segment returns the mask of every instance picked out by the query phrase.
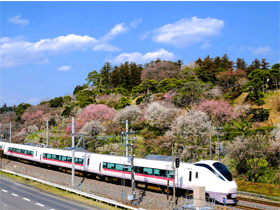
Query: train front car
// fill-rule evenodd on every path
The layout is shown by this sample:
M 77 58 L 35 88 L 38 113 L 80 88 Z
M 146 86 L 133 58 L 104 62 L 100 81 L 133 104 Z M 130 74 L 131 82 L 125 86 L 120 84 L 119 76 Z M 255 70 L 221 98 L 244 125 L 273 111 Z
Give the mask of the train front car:
M 201 162 L 194 163 L 194 164 L 201 173 L 200 185 L 205 186 L 205 190 L 209 195 L 209 197 L 214 198 L 217 202 L 221 203 L 232 204 L 236 204 L 237 202 L 237 185 L 234 179 L 233 178 L 231 173 L 225 165 L 220 162 L 216 161 L 199 161 Z

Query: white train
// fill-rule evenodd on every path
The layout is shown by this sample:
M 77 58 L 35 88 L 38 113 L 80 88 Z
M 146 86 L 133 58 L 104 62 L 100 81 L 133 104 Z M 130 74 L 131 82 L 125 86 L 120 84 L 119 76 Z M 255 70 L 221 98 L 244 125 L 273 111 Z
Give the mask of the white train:
M 179 167 L 175 171 L 175 184 L 176 188 L 181 189 L 192 190 L 194 186 L 205 186 L 206 193 L 212 198 L 221 203 L 225 200 L 227 204 L 236 204 L 237 200 L 237 185 L 227 167 L 218 161 L 206 161 L 208 160 L 194 163 L 181 162 Z M 129 179 L 131 178 L 131 173 L 130 158 L 122 156 L 108 155 L 75 151 L 75 169 L 77 170 L 89 172 L 101 175 Z M 63 149 L 46 148 L 35 146 L 10 143 L 4 142 L 0 142 L 0 150 L 1 148 L 6 156 L 12 156 L 37 162 L 69 168 L 72 168 L 72 151 Z M 167 158 L 160 158 L 156 159 L 147 157 L 149 158 L 134 158 L 135 172 L 135 180 L 139 182 L 150 183 L 165 186 L 169 183 L 169 187 L 173 187 L 172 168 L 172 161 Z

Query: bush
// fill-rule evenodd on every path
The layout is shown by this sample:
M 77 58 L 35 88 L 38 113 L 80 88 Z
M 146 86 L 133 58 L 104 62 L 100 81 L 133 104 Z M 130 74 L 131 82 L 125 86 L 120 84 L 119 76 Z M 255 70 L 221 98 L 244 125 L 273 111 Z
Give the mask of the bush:
M 265 101 L 262 99 L 258 99 L 256 102 L 257 105 L 260 106 L 265 104 Z
M 126 89 L 120 86 L 119 86 L 113 90 L 114 92 L 114 93 L 123 95 L 124 96 L 129 96 L 129 91 Z
M 71 113 L 71 111 L 74 109 L 72 107 L 66 106 L 61 115 L 61 116 L 65 117 L 69 117 Z
M 270 111 L 266 109 L 261 108 L 257 108 L 255 109 L 251 109 L 250 114 L 254 114 L 253 115 L 251 119 L 251 121 L 255 122 L 259 121 L 257 122 L 262 122 L 266 121 L 269 117 Z
M 143 102 L 146 103 L 144 102 L 148 102 L 152 94 L 146 94 L 146 95 L 138 97 L 136 101 L 136 105 L 138 105 Z
M 124 97 L 122 97 L 117 107 L 115 108 L 118 109 L 123 109 L 125 107 L 130 105 L 130 100 L 128 98 Z
M 49 106 L 54 108 L 61 107 L 62 107 L 64 100 L 63 102 L 63 97 L 57 97 L 49 101 Z

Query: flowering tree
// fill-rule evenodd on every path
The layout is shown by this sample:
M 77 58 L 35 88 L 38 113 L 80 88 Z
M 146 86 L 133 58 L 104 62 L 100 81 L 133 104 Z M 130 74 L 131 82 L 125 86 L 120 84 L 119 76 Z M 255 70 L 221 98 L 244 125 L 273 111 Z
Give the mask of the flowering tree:
M 82 111 L 82 113 L 79 113 L 77 123 L 75 123 L 75 130 L 79 131 L 86 123 L 87 122 L 94 121 L 105 122 L 112 121 L 115 115 L 115 110 L 112 108 L 110 108 L 106 105 L 100 104 L 94 105 L 96 104 L 91 104 Z M 66 130 L 69 134 L 72 130 L 72 125 L 69 125 Z
M 211 122 L 207 114 L 201 111 L 194 111 L 192 110 L 187 113 L 176 118 L 173 123 L 171 127 L 171 132 L 175 139 L 174 138 L 175 143 L 178 147 L 179 151 L 178 152 L 182 157 L 184 159 L 190 159 L 197 160 L 202 157 L 206 157 L 209 149 L 205 147 L 209 142 L 209 135 L 211 127 Z
M 38 127 L 40 127 L 40 125 L 43 121 L 43 111 L 39 110 L 34 113 L 25 112 L 21 117 L 21 119 L 23 119 L 27 125 L 33 125 L 33 124 L 37 126 Z
M 118 112 L 115 117 L 114 120 L 114 121 L 118 122 L 122 121 L 129 120 L 129 123 L 133 124 L 131 125 L 133 126 L 138 123 L 139 123 L 140 119 L 141 119 L 143 114 L 142 113 L 141 109 L 138 106 L 134 105 L 130 105 L 132 106 L 127 106 L 123 109 L 119 111 Z
M 228 92 L 228 90 L 234 88 L 238 85 L 237 81 L 242 78 L 245 78 L 246 76 L 246 72 L 238 69 L 234 71 L 231 69 L 226 70 L 228 71 L 222 72 L 221 72 L 218 74 L 216 76 L 218 80 L 220 85 L 224 88 L 225 92 Z
M 154 103 L 149 104 L 146 110 L 145 111 L 145 117 L 148 123 L 152 126 L 154 126 L 158 128 L 158 129 L 162 129 L 170 127 L 171 124 L 174 117 L 176 117 L 177 113 L 178 113 L 178 109 L 169 107 L 166 107 L 157 102 L 152 102 Z
M 101 122 L 97 121 L 90 121 L 85 124 L 81 130 L 81 132 L 87 135 L 91 136 L 95 136 L 105 131 L 105 129 L 102 125 Z
M 220 125 L 233 119 L 237 119 L 238 115 L 239 114 L 235 113 L 233 108 L 231 107 L 230 107 L 229 103 L 223 100 L 219 101 L 213 100 L 206 100 L 199 104 L 199 105 L 197 109 L 201 111 L 206 112 L 217 125 Z
M 82 123 L 84 124 L 89 121 L 94 120 L 102 122 L 106 121 L 105 122 L 113 120 L 113 119 L 115 115 L 115 111 L 114 109 L 102 104 L 96 104 L 98 105 L 92 104 L 91 104 L 83 110 L 83 111 L 78 117 L 81 122 Z

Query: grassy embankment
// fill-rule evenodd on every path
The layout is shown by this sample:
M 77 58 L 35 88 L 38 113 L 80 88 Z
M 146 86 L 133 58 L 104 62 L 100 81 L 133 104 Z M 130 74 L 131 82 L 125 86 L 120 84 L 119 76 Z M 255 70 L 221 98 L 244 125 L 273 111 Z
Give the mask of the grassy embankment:
M 62 190 L 51 186 L 47 185 L 31 180 L 18 176 L 13 175 L 8 173 L 2 172 L 0 172 L 0 174 L 13 179 L 24 184 L 26 184 L 34 187 L 40 190 L 42 190 L 52 194 L 67 198 L 67 199 L 71 199 L 78 202 L 94 206 L 99 207 L 104 209 L 113 210 L 118 210 L 121 208 L 114 207 L 107 204 L 101 202 L 95 201 L 92 199 L 81 196 L 78 195 L 73 193 Z

